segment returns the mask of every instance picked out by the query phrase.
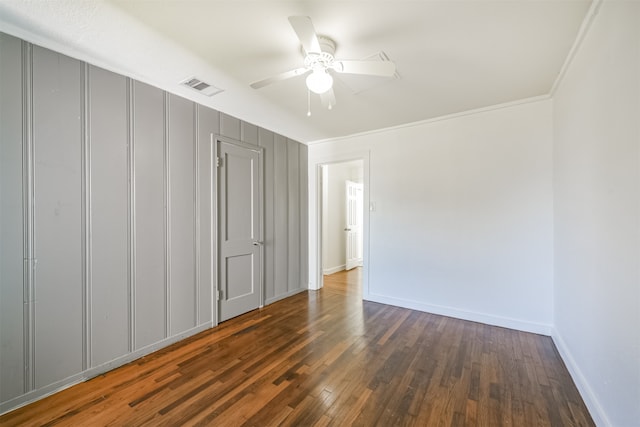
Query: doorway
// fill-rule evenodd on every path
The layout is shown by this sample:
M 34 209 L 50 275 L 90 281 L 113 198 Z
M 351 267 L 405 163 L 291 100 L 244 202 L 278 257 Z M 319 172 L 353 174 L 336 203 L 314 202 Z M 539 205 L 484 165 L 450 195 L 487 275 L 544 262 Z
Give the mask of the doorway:
M 263 153 L 262 148 L 218 137 L 216 144 L 218 184 L 218 272 L 218 305 L 219 321 L 224 321 L 260 307 L 263 302 L 262 252 L 263 248 L 263 192 L 262 187 Z
M 359 291 L 362 287 L 362 275 L 360 270 L 363 265 L 363 227 L 364 217 L 363 213 L 364 197 L 364 160 L 349 161 L 326 164 L 321 166 L 321 185 L 322 189 L 321 206 L 321 245 L 322 249 L 320 266 L 322 277 L 322 283 L 335 281 L 335 277 L 341 277 L 351 270 L 357 269 L 347 276 L 357 280 L 349 280 L 350 286 L 357 286 Z

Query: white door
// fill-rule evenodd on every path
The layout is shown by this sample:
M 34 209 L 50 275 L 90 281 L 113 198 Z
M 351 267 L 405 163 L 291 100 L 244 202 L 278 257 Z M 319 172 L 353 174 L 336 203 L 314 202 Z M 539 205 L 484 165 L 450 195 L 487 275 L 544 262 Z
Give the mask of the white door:
M 346 247 L 346 269 L 348 270 L 362 265 L 363 261 L 363 233 L 362 229 L 363 217 L 363 184 L 350 181 L 346 181 L 346 219 L 345 223 Z
M 262 235 L 261 216 L 262 209 L 261 174 L 262 150 L 258 147 L 218 140 L 217 145 L 218 182 L 219 256 L 219 320 L 223 321 L 258 308 L 262 301 L 262 281 L 261 268 Z

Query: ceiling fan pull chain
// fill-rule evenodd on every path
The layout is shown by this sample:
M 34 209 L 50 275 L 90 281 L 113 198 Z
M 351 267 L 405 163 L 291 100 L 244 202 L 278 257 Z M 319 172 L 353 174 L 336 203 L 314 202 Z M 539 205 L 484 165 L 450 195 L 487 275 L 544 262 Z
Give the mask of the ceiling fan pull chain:
M 307 116 L 309 117 L 311 116 L 310 99 L 310 91 L 308 88 L 307 93 L 307 101 L 308 107 Z

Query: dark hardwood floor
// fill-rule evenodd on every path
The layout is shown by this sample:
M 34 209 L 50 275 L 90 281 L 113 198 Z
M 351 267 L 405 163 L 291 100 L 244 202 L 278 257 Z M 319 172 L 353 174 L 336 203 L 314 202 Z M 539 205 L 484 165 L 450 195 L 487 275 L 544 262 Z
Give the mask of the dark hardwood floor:
M 136 426 L 140 425 L 289 426 L 538 426 L 594 426 L 593 422 L 550 338 L 376 303 L 362 302 L 358 285 L 360 270 L 327 276 L 324 290 L 305 292 L 226 322 L 217 327 L 88 381 L 0 417 L 0 425 Z

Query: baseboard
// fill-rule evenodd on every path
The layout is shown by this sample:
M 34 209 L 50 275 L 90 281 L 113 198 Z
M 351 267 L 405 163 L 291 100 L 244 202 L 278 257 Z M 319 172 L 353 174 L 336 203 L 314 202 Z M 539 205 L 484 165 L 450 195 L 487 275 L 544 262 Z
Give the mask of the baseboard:
M 386 304 L 430 313 L 450 317 L 511 329 L 543 335 L 550 336 L 552 331 L 552 325 L 548 324 L 532 322 L 506 317 L 497 316 L 443 306 L 422 303 L 417 301 L 366 293 L 363 297 L 364 300 Z
M 333 274 L 346 269 L 346 264 L 343 264 L 341 265 L 325 269 L 323 269 L 323 275 L 328 275 Z
M 144 347 L 100 365 L 86 370 L 48 385 L 16 397 L 0 404 L 0 415 L 4 414 L 61 391 L 131 362 L 170 345 L 174 343 L 209 329 L 214 326 L 212 322 L 207 322 L 184 332 Z
M 596 425 L 604 427 L 612 427 L 613 425 L 609 420 L 606 414 L 595 395 L 592 389 L 576 363 L 568 347 L 557 330 L 553 327 L 551 336 L 572 378 Z

